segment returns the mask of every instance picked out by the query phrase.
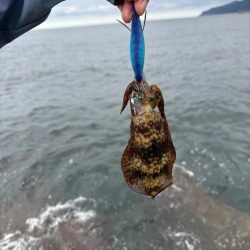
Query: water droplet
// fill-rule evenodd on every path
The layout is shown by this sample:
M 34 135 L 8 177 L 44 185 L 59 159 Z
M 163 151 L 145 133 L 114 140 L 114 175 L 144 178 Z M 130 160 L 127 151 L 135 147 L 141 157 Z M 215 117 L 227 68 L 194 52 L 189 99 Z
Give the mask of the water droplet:
M 224 167 L 225 165 L 225 163 L 219 163 L 220 168 L 221 167 Z
M 203 149 L 201 152 L 201 154 L 205 154 L 207 151 L 207 149 Z

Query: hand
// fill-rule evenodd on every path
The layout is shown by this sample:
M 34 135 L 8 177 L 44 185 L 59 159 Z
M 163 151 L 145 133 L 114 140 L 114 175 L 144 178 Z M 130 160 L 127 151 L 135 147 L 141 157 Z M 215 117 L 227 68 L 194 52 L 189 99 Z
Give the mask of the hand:
M 118 6 L 121 12 L 123 21 L 127 23 L 129 23 L 132 19 L 132 8 L 134 3 L 132 2 L 135 2 L 135 9 L 138 14 L 139 15 L 143 15 L 145 11 L 148 4 L 149 0 L 125 0 L 120 2 L 123 2 L 120 4 L 118 4 Z

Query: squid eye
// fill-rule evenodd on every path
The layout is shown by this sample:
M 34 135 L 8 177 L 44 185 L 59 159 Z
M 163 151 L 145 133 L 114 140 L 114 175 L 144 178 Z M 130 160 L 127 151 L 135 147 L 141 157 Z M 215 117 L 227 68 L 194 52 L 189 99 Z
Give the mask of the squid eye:
M 155 86 L 151 86 L 151 90 L 155 92 L 157 89 Z

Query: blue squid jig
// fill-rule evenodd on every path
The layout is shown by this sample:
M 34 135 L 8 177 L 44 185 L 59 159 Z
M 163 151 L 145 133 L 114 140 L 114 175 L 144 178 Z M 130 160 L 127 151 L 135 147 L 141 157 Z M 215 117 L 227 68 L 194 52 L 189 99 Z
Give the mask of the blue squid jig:
M 144 60 L 145 56 L 145 45 L 143 31 L 142 25 L 140 19 L 140 18 L 136 12 L 134 7 L 133 6 L 132 23 L 131 27 L 130 48 L 130 56 L 131 62 L 135 76 L 135 78 L 137 82 L 141 82 L 143 77 Z

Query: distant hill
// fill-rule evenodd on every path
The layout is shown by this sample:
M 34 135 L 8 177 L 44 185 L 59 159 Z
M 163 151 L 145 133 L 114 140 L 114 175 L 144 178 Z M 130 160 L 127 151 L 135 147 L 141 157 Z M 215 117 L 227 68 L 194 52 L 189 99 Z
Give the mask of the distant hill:
M 224 14 L 233 13 L 250 12 L 250 0 L 245 0 L 241 1 L 235 1 L 231 3 L 227 4 L 223 6 L 213 8 L 209 10 L 202 12 L 201 16 L 210 15 Z

